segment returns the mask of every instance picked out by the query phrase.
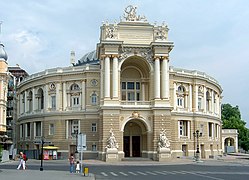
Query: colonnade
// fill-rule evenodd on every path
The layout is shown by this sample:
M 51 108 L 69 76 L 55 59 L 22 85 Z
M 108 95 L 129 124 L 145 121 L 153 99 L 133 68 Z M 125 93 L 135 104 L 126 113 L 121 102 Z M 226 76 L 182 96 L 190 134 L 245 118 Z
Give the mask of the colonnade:
M 70 91 L 67 87 L 67 82 L 56 82 L 56 87 L 54 91 L 49 90 L 49 84 L 46 84 L 40 87 L 34 87 L 31 89 L 26 90 L 19 95 L 19 106 L 18 110 L 20 114 L 27 113 L 31 113 L 42 109 L 41 106 L 41 94 L 38 93 L 39 89 L 42 89 L 43 93 L 44 103 L 44 111 L 48 111 L 51 107 L 52 105 L 52 101 L 51 96 L 55 96 L 55 101 L 56 106 L 54 110 L 59 111 L 63 111 L 67 110 L 68 107 L 71 107 L 71 96 Z M 86 90 L 86 81 L 82 79 L 81 84 L 82 85 L 78 84 L 81 89 L 79 93 L 79 106 L 81 109 L 85 109 L 86 105 L 86 96 L 85 98 Z M 28 96 L 30 92 L 32 92 L 32 96 Z

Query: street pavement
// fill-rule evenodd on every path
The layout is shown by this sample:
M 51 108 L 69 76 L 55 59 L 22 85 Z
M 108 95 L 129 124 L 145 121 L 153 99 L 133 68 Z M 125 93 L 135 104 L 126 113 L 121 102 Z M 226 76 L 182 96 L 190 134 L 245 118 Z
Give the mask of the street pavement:
M 25 170 L 7 169 L 0 169 L 0 179 L 3 180 L 45 180 L 50 180 L 48 179 L 57 180 L 55 179 L 64 180 L 69 180 L 67 179 L 74 180 L 80 180 L 78 179 L 85 180 L 91 180 L 95 179 L 93 174 L 89 174 L 89 176 L 84 176 L 80 174 L 65 172 L 67 171 L 48 171 L 30 170 Z
M 10 180 L 14 179 L 23 180 L 44 180 L 51 179 L 55 180 L 58 179 L 62 180 L 69 179 L 76 180 L 78 179 L 91 180 L 95 179 L 95 172 L 89 168 L 89 176 L 84 176 L 83 174 L 69 173 L 68 168 L 68 160 L 62 160 L 44 161 L 44 171 L 39 171 L 40 161 L 31 159 L 28 159 L 28 170 L 17 170 L 18 161 L 11 161 L 3 163 L 0 163 L 0 179 L 6 180 L 10 179 Z M 170 160 L 166 161 L 168 162 L 149 161 L 141 158 L 137 160 L 131 159 L 126 161 L 122 161 L 117 163 L 109 163 L 97 160 L 84 160 L 83 163 L 84 167 L 105 166 L 111 166 L 109 165 L 116 166 L 150 166 L 181 165 L 194 164 L 198 163 L 198 165 L 205 166 L 205 165 L 212 166 L 225 166 L 223 165 L 230 166 L 228 165 L 235 166 L 244 166 L 249 167 L 249 155 L 237 154 L 232 154 L 234 155 L 229 155 L 221 157 L 217 159 L 209 159 L 198 162 L 195 161 L 191 158 L 182 158 Z M 58 169 L 53 169 L 54 167 L 58 167 Z M 8 166 L 11 168 L 6 168 Z M 165 173 L 164 171 L 160 173 Z

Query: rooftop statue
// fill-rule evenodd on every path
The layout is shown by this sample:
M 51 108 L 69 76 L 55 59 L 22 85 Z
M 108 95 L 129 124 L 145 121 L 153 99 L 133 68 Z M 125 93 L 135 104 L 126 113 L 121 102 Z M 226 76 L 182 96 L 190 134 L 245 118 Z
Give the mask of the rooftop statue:
M 135 6 L 129 5 L 129 6 L 125 8 L 125 12 L 123 16 L 126 21 L 141 21 L 146 22 L 147 20 L 145 16 L 142 16 L 138 15 L 137 17 L 137 7 Z

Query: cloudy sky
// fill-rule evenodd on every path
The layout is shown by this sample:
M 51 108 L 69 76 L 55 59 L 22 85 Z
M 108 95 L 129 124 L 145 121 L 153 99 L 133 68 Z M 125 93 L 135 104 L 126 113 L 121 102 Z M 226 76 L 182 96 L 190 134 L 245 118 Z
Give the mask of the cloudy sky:
M 223 103 L 231 103 L 233 106 L 238 105 L 242 114 L 242 119 L 247 122 L 247 127 L 249 127 L 249 112 L 247 102 L 249 98 L 249 62 L 249 0 L 210 0 L 206 1 L 198 0 L 101 0 L 90 1 L 84 0 L 72 0 L 68 1 L 56 0 L 0 0 L 0 21 L 3 21 L 0 39 L 4 44 L 9 57 L 8 62 L 11 67 L 18 64 L 30 74 L 38 72 L 48 68 L 69 66 L 70 52 L 72 50 L 76 51 L 76 58 L 79 59 L 86 53 L 95 49 L 99 39 L 100 26 L 102 22 L 107 20 L 110 22 L 118 21 L 123 14 L 125 7 L 131 4 L 138 6 L 138 14 L 145 15 L 150 23 L 154 24 L 155 20 L 160 25 L 164 20 L 170 29 L 169 36 L 169 40 L 174 42 L 175 46 L 171 54 L 170 66 L 202 71 L 218 80 L 223 89 Z

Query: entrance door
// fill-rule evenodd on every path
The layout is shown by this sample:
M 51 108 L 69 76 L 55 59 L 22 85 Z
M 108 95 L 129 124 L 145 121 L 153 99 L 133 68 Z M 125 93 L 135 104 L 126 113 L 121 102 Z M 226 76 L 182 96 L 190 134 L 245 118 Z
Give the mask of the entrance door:
M 204 159 L 205 159 L 205 151 L 203 143 L 201 146 L 201 158 Z
M 140 136 L 132 136 L 132 156 L 135 157 L 140 157 L 141 156 L 140 153 Z
M 124 136 L 124 145 L 123 149 L 125 154 L 125 157 L 130 157 L 130 137 L 128 136 Z

